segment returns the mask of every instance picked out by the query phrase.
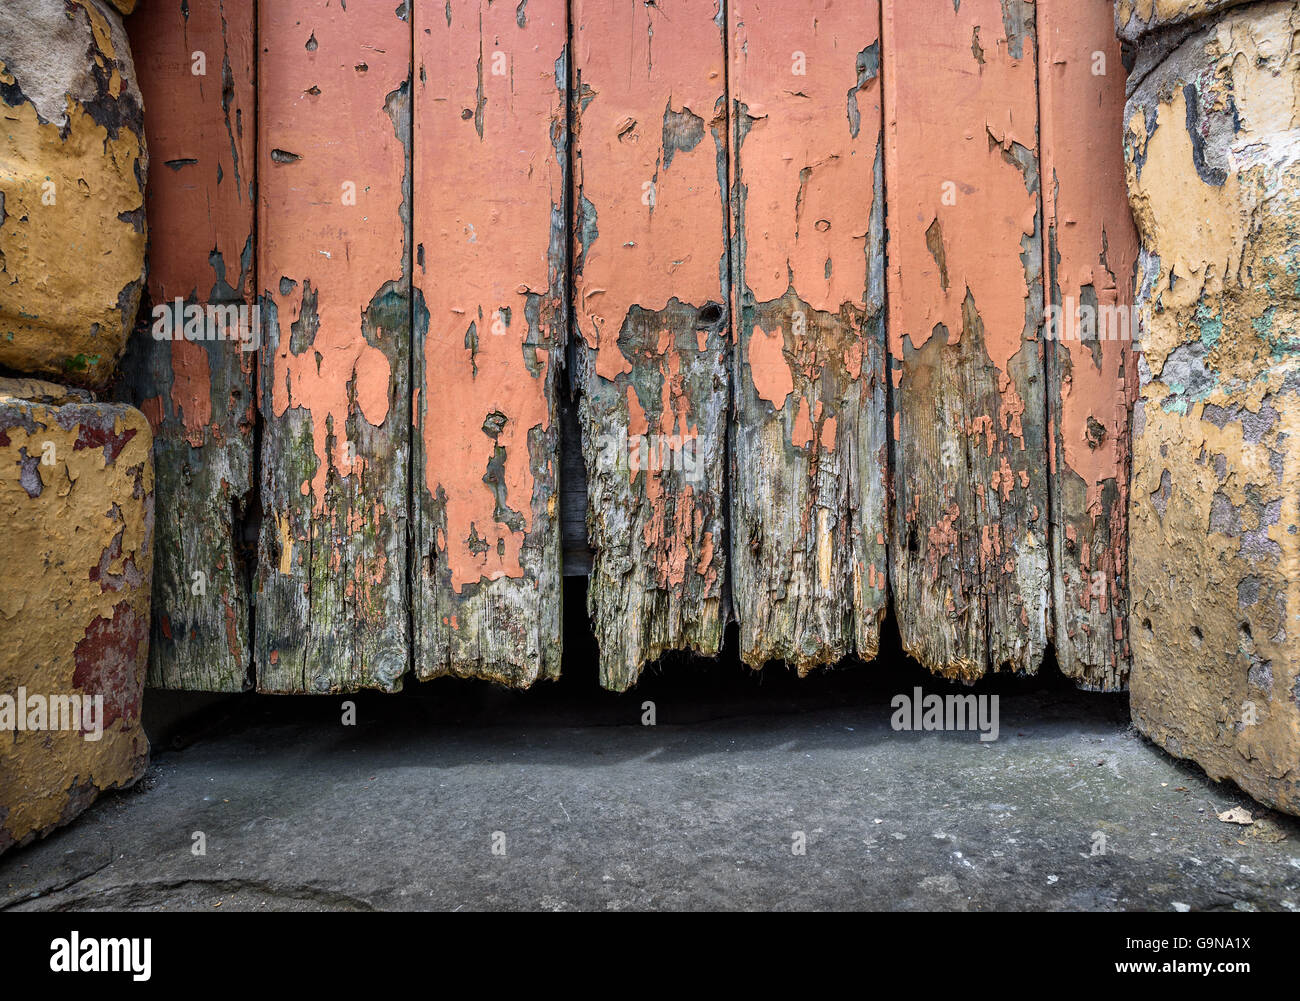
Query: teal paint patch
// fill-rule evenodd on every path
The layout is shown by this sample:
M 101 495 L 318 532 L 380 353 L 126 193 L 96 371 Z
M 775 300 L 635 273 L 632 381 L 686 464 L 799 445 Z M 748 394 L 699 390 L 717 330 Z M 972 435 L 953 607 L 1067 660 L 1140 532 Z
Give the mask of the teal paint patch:
M 1201 302 L 1197 307 L 1196 318 L 1200 331 L 1200 338 L 1203 345 L 1208 349 L 1214 348 L 1223 331 L 1223 321 L 1211 313 L 1205 302 Z
M 1274 360 L 1300 352 L 1300 334 L 1292 327 L 1275 330 L 1275 323 L 1277 308 L 1274 304 L 1265 309 L 1261 315 L 1251 320 L 1252 326 L 1262 341 L 1268 345 L 1271 356 Z

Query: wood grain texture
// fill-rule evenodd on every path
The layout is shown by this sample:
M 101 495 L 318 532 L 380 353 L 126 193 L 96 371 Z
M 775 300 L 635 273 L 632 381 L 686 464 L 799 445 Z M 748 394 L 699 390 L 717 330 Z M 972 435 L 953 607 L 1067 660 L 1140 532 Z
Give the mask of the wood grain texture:
M 892 584 L 904 649 L 943 675 L 970 679 L 1002 666 L 1034 672 L 1047 642 L 1049 593 L 1044 362 L 1040 329 L 1043 305 L 1033 5 L 1009 0 L 916 0 L 886 5 L 884 21 L 885 111 L 889 246 L 888 285 L 894 419 Z
M 754 667 L 775 659 L 793 662 L 800 671 L 850 656 L 875 657 L 887 596 L 887 425 L 885 407 L 883 168 L 880 68 L 880 8 L 875 1 L 840 7 L 829 0 L 739 0 L 728 5 L 733 158 L 731 196 L 737 339 L 733 368 L 735 405 L 731 548 L 734 606 L 740 629 L 740 655 Z
M 324 0 L 259 5 L 259 274 L 265 325 L 259 397 L 264 421 L 261 456 L 262 519 L 255 615 L 255 658 L 260 691 L 310 692 L 399 687 L 409 656 L 407 532 L 411 435 L 409 254 L 410 78 L 412 42 L 404 5 L 336 4 Z
M 154 687 L 234 692 L 246 687 L 249 661 L 249 565 L 239 530 L 253 499 L 256 335 L 250 314 L 243 329 L 214 328 L 237 339 L 185 339 L 177 324 L 170 339 L 152 336 L 152 305 L 186 306 L 253 305 L 255 97 L 254 0 L 234 0 L 190 5 L 177 0 L 159 0 L 144 15 L 127 19 L 141 92 L 148 111 L 148 139 L 153 161 L 146 194 L 146 211 L 150 221 L 148 293 L 140 330 L 130 339 L 116 395 L 142 409 L 153 427 L 157 506 L 157 535 L 148 681 Z
M 588 604 L 600 650 L 600 683 L 618 691 L 634 683 L 644 665 L 671 648 L 716 653 L 725 621 L 725 440 L 729 393 L 724 24 L 719 5 L 678 0 L 629 5 L 607 0 L 575 0 L 572 10 L 574 45 L 573 106 L 574 196 L 573 269 L 576 342 L 574 356 L 588 483 L 588 530 L 594 553 Z
M 566 193 L 566 8 L 561 0 L 519 6 L 481 2 L 448 5 L 418 4 L 415 9 L 416 65 L 414 182 L 416 421 L 412 509 L 417 558 L 413 563 L 416 671 L 421 679 L 444 674 L 484 677 L 519 686 L 559 673 L 561 596 L 558 377 L 563 361 L 567 216 Z
M 1124 183 L 1123 131 L 1126 76 L 1110 3 L 1037 0 L 1044 220 L 1045 224 L 1046 338 L 1054 645 L 1060 670 L 1083 686 L 1107 691 L 1125 687 L 1129 671 L 1127 510 L 1130 469 L 1130 410 L 1138 385 L 1134 350 L 1133 292 L 1138 246 Z

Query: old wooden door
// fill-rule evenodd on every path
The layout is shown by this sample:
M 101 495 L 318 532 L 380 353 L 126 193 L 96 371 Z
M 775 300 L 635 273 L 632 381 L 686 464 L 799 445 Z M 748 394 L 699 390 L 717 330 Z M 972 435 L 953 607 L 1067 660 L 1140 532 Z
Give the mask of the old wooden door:
M 1083 305 L 1130 303 L 1136 244 L 1124 197 L 1119 135 L 1125 76 L 1106 3 L 697 0 L 356 3 L 226 0 L 217 5 L 154 4 L 131 20 L 151 124 L 151 298 L 257 309 L 261 342 L 137 340 L 129 388 L 158 428 L 160 553 L 150 681 L 167 687 L 302 692 L 396 689 L 404 677 L 477 676 L 520 686 L 558 675 L 561 663 L 562 496 L 584 496 L 592 560 L 587 609 L 599 644 L 601 683 L 622 690 L 667 649 L 715 655 L 733 622 L 744 662 L 814 666 L 874 655 L 891 604 L 907 651 L 937 672 L 970 680 L 998 668 L 1035 672 L 1050 645 L 1065 672 L 1090 688 L 1122 688 L 1129 673 L 1125 522 L 1133 368 L 1129 343 L 1053 337 L 1045 320 Z M 561 447 L 563 419 L 580 431 Z

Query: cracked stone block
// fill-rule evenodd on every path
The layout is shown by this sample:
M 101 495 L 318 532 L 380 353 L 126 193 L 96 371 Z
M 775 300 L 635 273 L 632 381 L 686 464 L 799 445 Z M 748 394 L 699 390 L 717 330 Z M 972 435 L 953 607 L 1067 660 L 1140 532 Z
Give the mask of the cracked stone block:
M 1134 42 L 1144 36 L 1174 25 L 1184 25 L 1209 15 L 1226 12 L 1228 8 L 1251 2 L 1253 0 L 1117 0 L 1115 15 L 1116 30 L 1120 38 L 1126 41 Z
M 0 582 L 0 762 L 0 851 L 38 837 L 74 818 L 104 790 L 131 785 L 146 768 L 149 747 L 139 719 L 148 647 L 154 513 L 152 434 L 144 414 L 126 405 L 95 403 L 87 392 L 30 380 L 0 379 L 0 542 L 8 562 Z
M 1163 57 L 1134 76 L 1126 109 L 1125 151 L 1129 193 L 1141 239 L 1139 393 L 1134 415 L 1134 471 L 1130 508 L 1133 662 L 1130 708 L 1139 729 L 1176 756 L 1191 758 L 1216 779 L 1228 778 L 1265 804 L 1300 814 L 1300 389 L 1300 20 L 1300 4 L 1289 2 L 1238 6 L 1176 38 L 1150 40 Z
M 101 0 L 8 0 L 0 6 L 0 114 L 5 122 L 0 141 L 0 366 L 19 372 L 53 377 L 72 384 L 102 389 L 112 375 L 134 323 L 143 285 L 146 236 L 144 198 L 147 164 L 142 103 L 126 34 L 118 10 Z

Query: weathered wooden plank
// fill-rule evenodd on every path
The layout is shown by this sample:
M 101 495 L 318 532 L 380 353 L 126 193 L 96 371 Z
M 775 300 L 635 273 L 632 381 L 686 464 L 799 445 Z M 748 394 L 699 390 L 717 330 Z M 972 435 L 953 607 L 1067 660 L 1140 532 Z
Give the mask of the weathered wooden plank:
M 296 4 L 259 4 L 259 203 L 258 282 L 262 290 L 265 333 L 259 386 L 264 426 L 261 453 L 261 522 L 254 646 L 259 690 L 285 692 L 398 687 L 408 664 L 407 522 L 410 437 L 409 157 L 411 36 L 405 5 L 335 4 L 325 0 L 302 0 Z
M 1019 0 L 914 0 L 885 6 L 884 35 L 889 324 L 894 414 L 892 586 L 904 648 L 934 671 L 971 679 L 1000 666 L 1036 671 L 1047 639 L 1049 589 L 1044 366 L 1040 325 L 1043 310 L 1033 5 Z
M 736 0 L 728 5 L 733 184 L 731 188 L 733 287 L 738 306 L 737 347 L 733 361 L 735 405 L 731 548 L 734 605 L 743 659 L 756 667 L 776 658 L 794 663 L 800 671 L 856 653 L 867 660 L 876 655 L 887 595 L 887 424 L 885 408 L 883 169 L 878 2 L 839 6 L 831 0 Z
M 725 190 L 726 142 L 724 28 L 720 5 L 673 0 L 627 5 L 608 0 L 575 0 L 572 13 L 574 39 L 573 116 L 574 183 L 573 268 L 576 347 L 574 381 L 581 388 L 580 413 L 588 478 L 588 528 L 595 553 L 589 591 L 589 606 L 599 647 L 601 684 L 620 691 L 634 683 L 642 667 L 668 649 L 689 648 L 707 655 L 718 651 L 725 619 L 725 435 L 729 393 Z
M 250 312 L 242 315 L 243 327 L 204 323 L 196 340 L 185 337 L 184 306 L 203 309 L 210 305 L 253 305 L 254 158 L 256 105 L 253 0 L 191 5 L 169 0 L 128 21 L 141 90 L 149 114 L 148 135 L 153 164 L 146 193 L 149 235 L 148 321 L 156 336 L 140 331 L 129 341 L 119 394 L 144 412 L 153 426 L 157 499 L 157 535 L 148 682 L 155 687 L 238 692 L 246 686 L 249 660 L 249 568 L 240 528 L 252 504 L 255 403 L 253 374 L 260 331 Z M 151 312 L 156 306 L 170 310 L 159 326 Z
M 1089 689 L 1116 690 L 1126 685 L 1130 658 L 1127 622 L 1127 516 L 1130 451 L 1129 410 L 1137 385 L 1132 316 L 1137 239 L 1125 190 L 1123 149 L 1114 138 L 1122 133 L 1126 76 L 1110 3 L 1037 0 L 1046 288 L 1046 338 L 1054 646 L 1061 671 Z
M 566 193 L 566 9 L 562 0 L 510 6 L 482 1 L 443 6 L 425 3 L 415 6 L 416 61 L 414 179 L 416 420 L 412 510 L 418 559 L 412 561 L 417 676 L 470 675 L 522 686 L 559 673 L 560 663 L 561 565 L 558 482 L 559 459 L 558 378 L 563 362 L 567 220 Z
M 1300 118 L 1300 4 L 1260 3 L 1223 11 L 1194 26 L 1173 46 L 1158 37 L 1140 40 L 1124 134 L 1128 188 L 1142 245 L 1137 301 L 1143 323 L 1139 350 L 1140 394 L 1134 410 L 1130 540 L 1133 656 L 1130 705 L 1135 726 L 1174 755 L 1192 758 L 1214 779 L 1230 778 L 1253 797 L 1280 809 L 1300 814 L 1300 419 L 1300 148 L 1294 126 Z

